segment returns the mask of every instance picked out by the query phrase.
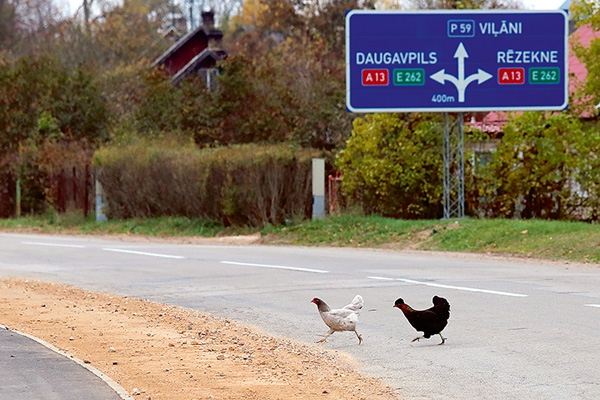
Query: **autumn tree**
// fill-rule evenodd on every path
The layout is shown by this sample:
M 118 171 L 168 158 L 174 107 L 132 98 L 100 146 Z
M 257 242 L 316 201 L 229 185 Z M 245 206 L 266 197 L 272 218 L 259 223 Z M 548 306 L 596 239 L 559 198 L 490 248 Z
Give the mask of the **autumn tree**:
M 0 51 L 17 56 L 41 52 L 46 53 L 48 48 L 53 48 L 53 39 L 60 27 L 60 23 L 63 17 L 59 7 L 54 2 L 45 0 L 0 0 Z
M 12 215 L 13 209 L 6 205 L 14 201 L 14 183 L 20 179 L 22 190 L 22 212 L 41 212 L 45 206 L 52 203 L 52 181 L 48 178 L 66 169 L 70 170 L 77 164 L 82 172 L 91 159 L 90 149 L 108 138 L 106 106 L 98 88 L 89 74 L 81 69 L 72 70 L 63 66 L 56 57 L 43 56 L 38 58 L 22 57 L 15 62 L 0 64 L 0 84 L 3 94 L 0 99 L 0 176 L 0 216 Z
M 0 0 L 0 53 L 9 49 L 12 48 L 14 37 L 14 31 L 16 24 L 16 7 L 8 0 Z
M 411 3 L 415 8 L 422 9 L 496 9 L 521 8 L 522 2 L 518 0 L 411 0 Z
M 250 0 L 245 4 L 243 13 L 235 20 L 237 29 L 227 41 L 228 58 L 220 64 L 219 86 L 211 92 L 202 91 L 203 85 L 190 76 L 171 92 L 167 82 L 154 73 L 147 75 L 145 94 L 140 97 L 140 107 L 136 115 L 137 126 L 146 133 L 168 130 L 193 136 L 196 142 L 203 145 L 223 145 L 256 142 L 295 142 L 303 146 L 331 150 L 340 148 L 350 133 L 352 117 L 345 111 L 345 71 L 342 36 L 321 32 L 320 27 L 314 24 L 314 10 L 287 0 Z M 345 6 L 328 15 L 336 15 L 338 29 L 343 29 Z
M 476 208 L 477 203 L 483 203 L 486 215 L 492 217 L 520 218 L 569 219 L 583 216 L 582 210 L 593 209 L 598 201 L 598 188 L 591 176 L 597 173 L 599 165 L 595 153 L 598 149 L 598 133 L 583 124 L 578 118 L 565 113 L 526 112 L 512 115 L 504 129 L 504 136 L 497 146 L 497 150 L 491 153 L 491 162 L 479 164 L 472 172 L 472 180 L 467 191 L 473 193 L 470 202 L 471 209 Z
M 351 128 L 351 118 L 339 107 L 344 105 L 344 83 L 331 79 L 329 68 L 333 68 L 327 60 L 320 60 L 317 56 L 324 50 L 316 44 L 302 45 L 291 41 L 287 41 L 263 54 L 259 62 L 243 54 L 233 54 L 222 64 L 217 90 L 207 92 L 201 82 L 192 76 L 182 82 L 178 88 L 173 88 L 170 82 L 157 71 L 147 74 L 144 82 L 147 86 L 136 115 L 136 123 L 142 133 L 151 134 L 162 131 L 176 132 L 192 136 L 199 145 L 224 145 L 257 142 L 269 143 L 286 142 L 295 142 L 305 147 L 332 149 L 342 144 Z
M 583 62 L 587 70 L 587 76 L 578 94 L 578 100 L 575 104 L 579 111 L 584 110 L 592 114 L 597 114 L 597 109 L 595 106 L 600 103 L 600 96 L 599 92 L 600 86 L 600 61 L 598 56 L 600 53 L 600 39 L 593 37 L 588 46 L 584 46 L 578 39 L 578 34 L 576 30 L 570 41 L 571 47 L 576 56 Z M 578 26 L 588 24 L 596 31 L 600 30 L 600 2 L 596 0 L 575 0 L 570 8 L 572 12 L 572 20 L 576 21 Z
M 442 145 L 441 116 L 437 114 L 413 114 L 378 113 L 355 119 L 351 136 L 345 149 L 338 154 L 336 165 L 344 177 L 342 189 L 350 204 L 357 204 L 368 214 L 376 214 L 390 217 L 410 219 L 421 218 L 440 218 L 442 214 Z
M 81 69 L 72 70 L 65 67 L 55 58 L 49 57 L 32 58 L 26 57 L 13 64 L 0 65 L 2 84 L 5 95 L 0 98 L 0 106 L 6 111 L 0 119 L 0 125 L 2 149 L 7 150 L 15 149 L 18 143 L 26 139 L 43 140 L 44 136 L 37 137 L 38 120 L 44 112 L 51 114 L 56 119 L 58 135 L 66 139 L 83 139 L 91 141 L 107 139 L 107 118 L 105 105 L 91 76 Z

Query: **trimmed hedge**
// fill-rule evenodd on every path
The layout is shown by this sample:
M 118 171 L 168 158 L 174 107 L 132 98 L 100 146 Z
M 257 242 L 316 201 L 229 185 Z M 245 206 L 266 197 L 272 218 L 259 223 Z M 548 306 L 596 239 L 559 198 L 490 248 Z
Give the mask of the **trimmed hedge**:
M 322 152 L 314 149 L 298 149 L 286 144 L 261 146 L 254 144 L 229 147 L 200 149 L 192 145 L 188 146 L 177 144 L 139 141 L 125 146 L 102 148 L 95 153 L 93 163 L 96 169 L 96 176 L 105 191 L 109 218 L 119 218 L 177 216 L 200 219 L 230 225 L 262 226 L 266 224 L 278 225 L 295 218 L 305 218 L 311 215 L 312 198 L 311 189 L 311 158 L 322 157 Z

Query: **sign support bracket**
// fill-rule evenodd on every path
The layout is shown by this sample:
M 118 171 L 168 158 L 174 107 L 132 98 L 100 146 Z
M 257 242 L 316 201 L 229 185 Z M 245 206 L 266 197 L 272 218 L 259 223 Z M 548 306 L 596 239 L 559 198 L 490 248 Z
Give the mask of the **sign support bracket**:
M 443 135 L 443 204 L 444 219 L 457 218 L 463 218 L 465 201 L 464 192 L 465 185 L 464 176 L 464 114 L 461 112 L 456 114 L 454 122 L 448 113 L 444 113 L 445 119 Z

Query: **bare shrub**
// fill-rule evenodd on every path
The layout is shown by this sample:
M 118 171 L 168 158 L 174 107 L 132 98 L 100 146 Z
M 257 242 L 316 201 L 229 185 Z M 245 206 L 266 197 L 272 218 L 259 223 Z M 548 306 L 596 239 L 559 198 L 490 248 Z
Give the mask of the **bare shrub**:
M 310 214 L 311 196 L 311 158 L 320 156 L 322 152 L 311 149 L 295 149 L 286 144 L 263 146 L 253 144 L 212 149 L 198 149 L 193 146 L 164 143 L 139 142 L 126 146 L 105 148 L 96 152 L 94 159 L 97 177 L 106 192 L 109 217 L 116 218 L 178 216 L 201 219 L 228 225 L 262 226 L 266 224 L 281 224 L 298 217 L 303 218 Z

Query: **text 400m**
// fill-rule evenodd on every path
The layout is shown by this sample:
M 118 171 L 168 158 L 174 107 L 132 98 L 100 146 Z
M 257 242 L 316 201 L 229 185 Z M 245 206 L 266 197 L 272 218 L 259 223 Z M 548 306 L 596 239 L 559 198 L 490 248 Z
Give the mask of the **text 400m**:
M 430 100 L 434 103 L 452 103 L 456 101 L 455 97 L 450 95 L 442 94 L 434 94 Z

